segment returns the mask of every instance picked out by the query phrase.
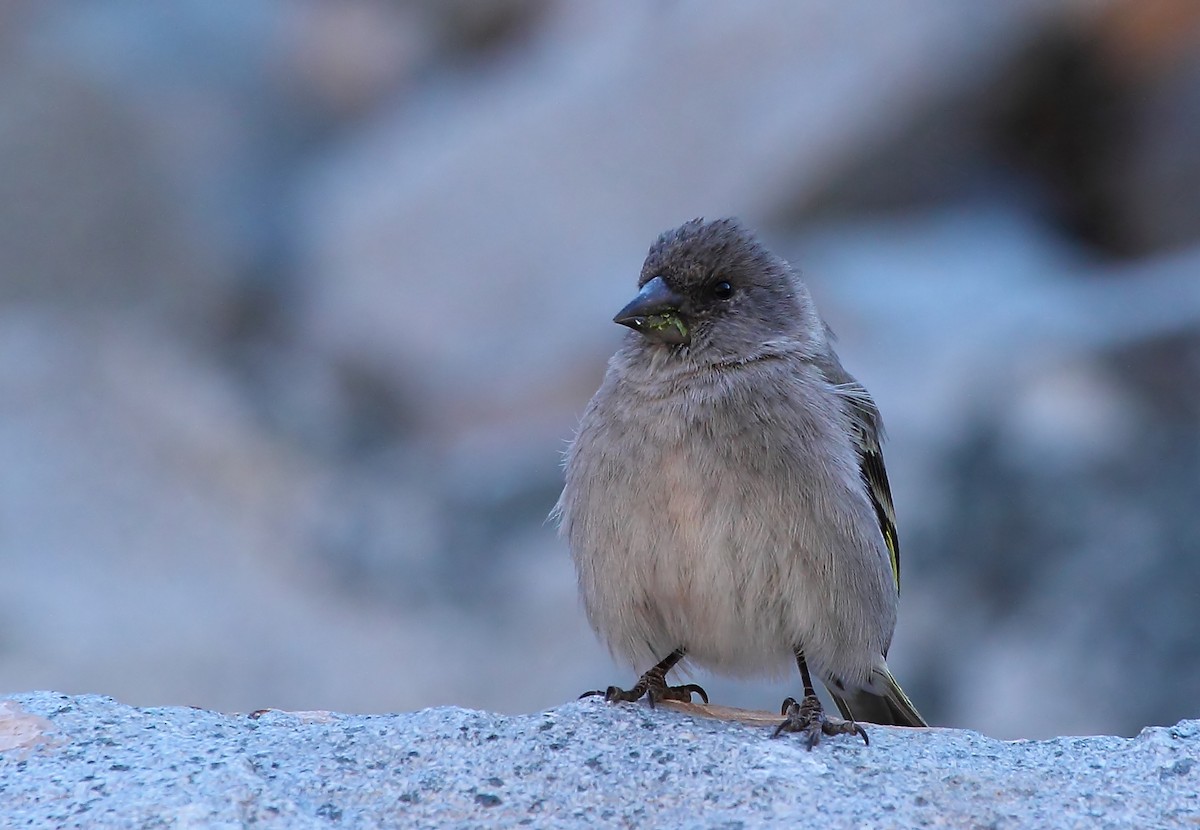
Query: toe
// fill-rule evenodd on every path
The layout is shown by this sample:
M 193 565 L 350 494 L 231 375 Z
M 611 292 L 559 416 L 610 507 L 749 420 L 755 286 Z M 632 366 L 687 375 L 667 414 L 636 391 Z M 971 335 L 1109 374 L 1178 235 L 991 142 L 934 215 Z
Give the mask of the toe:
M 772 737 L 777 737 L 784 732 L 793 732 L 802 733 L 809 751 L 816 746 L 824 735 L 832 736 L 842 734 L 859 735 L 869 746 L 869 739 L 864 729 L 855 722 L 829 717 L 825 714 L 819 699 L 814 696 L 806 696 L 803 701 L 798 703 L 794 698 L 786 698 L 781 707 L 781 713 L 784 719 L 774 730 Z
M 691 703 L 693 695 L 699 695 L 706 705 L 709 702 L 708 697 L 704 689 L 696 684 L 687 684 L 663 689 L 657 696 L 657 700 L 672 700 Z

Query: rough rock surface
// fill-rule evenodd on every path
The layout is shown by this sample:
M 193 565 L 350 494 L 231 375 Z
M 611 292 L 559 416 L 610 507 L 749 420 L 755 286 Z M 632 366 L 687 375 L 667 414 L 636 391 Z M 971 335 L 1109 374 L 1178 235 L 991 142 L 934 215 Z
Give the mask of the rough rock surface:
M 749 827 L 762 825 L 840 827 L 1137 827 L 1194 826 L 1200 819 L 1200 720 L 1145 730 L 1135 738 L 1096 737 L 1004 742 L 957 729 L 904 730 L 873 726 L 870 747 L 851 739 L 829 739 L 809 753 L 794 735 L 771 741 L 768 730 L 661 709 L 587 701 L 531 715 L 507 716 L 450 707 L 375 717 L 281 710 L 238 716 L 187 708 L 131 708 L 104 697 L 32 693 L 0 699 L 0 826 L 234 827 L 590 826 Z

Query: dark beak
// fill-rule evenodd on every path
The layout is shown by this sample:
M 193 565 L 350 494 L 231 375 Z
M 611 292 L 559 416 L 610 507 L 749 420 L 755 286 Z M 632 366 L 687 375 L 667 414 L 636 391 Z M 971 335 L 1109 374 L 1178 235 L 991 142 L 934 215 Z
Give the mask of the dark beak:
M 685 345 L 690 342 L 690 329 L 680 310 L 684 299 L 673 292 L 661 277 L 655 277 L 646 283 L 636 297 L 613 318 L 616 323 L 627 326 L 653 341 L 676 345 Z

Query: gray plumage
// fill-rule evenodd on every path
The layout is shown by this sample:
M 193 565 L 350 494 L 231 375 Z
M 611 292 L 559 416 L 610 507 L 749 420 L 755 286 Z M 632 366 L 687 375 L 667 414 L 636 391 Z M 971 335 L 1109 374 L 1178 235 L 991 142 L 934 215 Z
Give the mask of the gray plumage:
M 618 321 L 632 326 L 585 413 L 567 456 L 565 487 L 556 509 L 573 556 L 588 620 L 614 653 L 642 671 L 679 648 L 697 666 L 733 676 L 778 675 L 795 661 L 798 648 L 847 716 L 914 726 L 924 723 L 891 676 L 885 660 L 896 623 L 899 561 L 891 499 L 879 447 L 882 424 L 868 392 L 842 368 L 806 288 L 784 260 L 771 253 L 733 219 L 708 223 L 696 220 L 663 234 L 651 248 L 638 281 L 643 297 L 655 291 L 671 298 L 665 317 L 630 314 Z

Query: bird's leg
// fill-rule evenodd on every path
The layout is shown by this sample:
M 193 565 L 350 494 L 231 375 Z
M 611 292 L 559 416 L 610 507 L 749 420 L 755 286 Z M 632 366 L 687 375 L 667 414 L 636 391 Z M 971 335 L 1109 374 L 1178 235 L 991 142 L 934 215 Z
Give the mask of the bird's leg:
M 608 702 L 624 701 L 633 702 L 645 696 L 652 707 L 660 700 L 670 700 L 691 702 L 693 694 L 698 694 L 706 705 L 709 701 L 705 690 L 697 684 L 688 684 L 676 686 L 667 686 L 665 676 L 683 657 L 685 653 L 684 649 L 680 648 L 671 652 L 668 656 L 642 675 L 634 686 L 627 691 L 611 685 L 605 690 L 595 690 L 583 693 L 580 698 L 602 694 Z
M 816 694 L 802 649 L 796 648 L 795 653 L 802 680 L 804 697 L 799 703 L 793 698 L 789 697 L 785 699 L 781 707 L 781 713 L 786 719 L 776 727 L 772 737 L 777 737 L 784 732 L 801 732 L 805 734 L 809 751 L 820 741 L 822 734 L 830 736 L 841 734 L 859 734 L 869 746 L 869 739 L 865 730 L 853 720 L 844 720 L 826 715 L 819 699 Z

